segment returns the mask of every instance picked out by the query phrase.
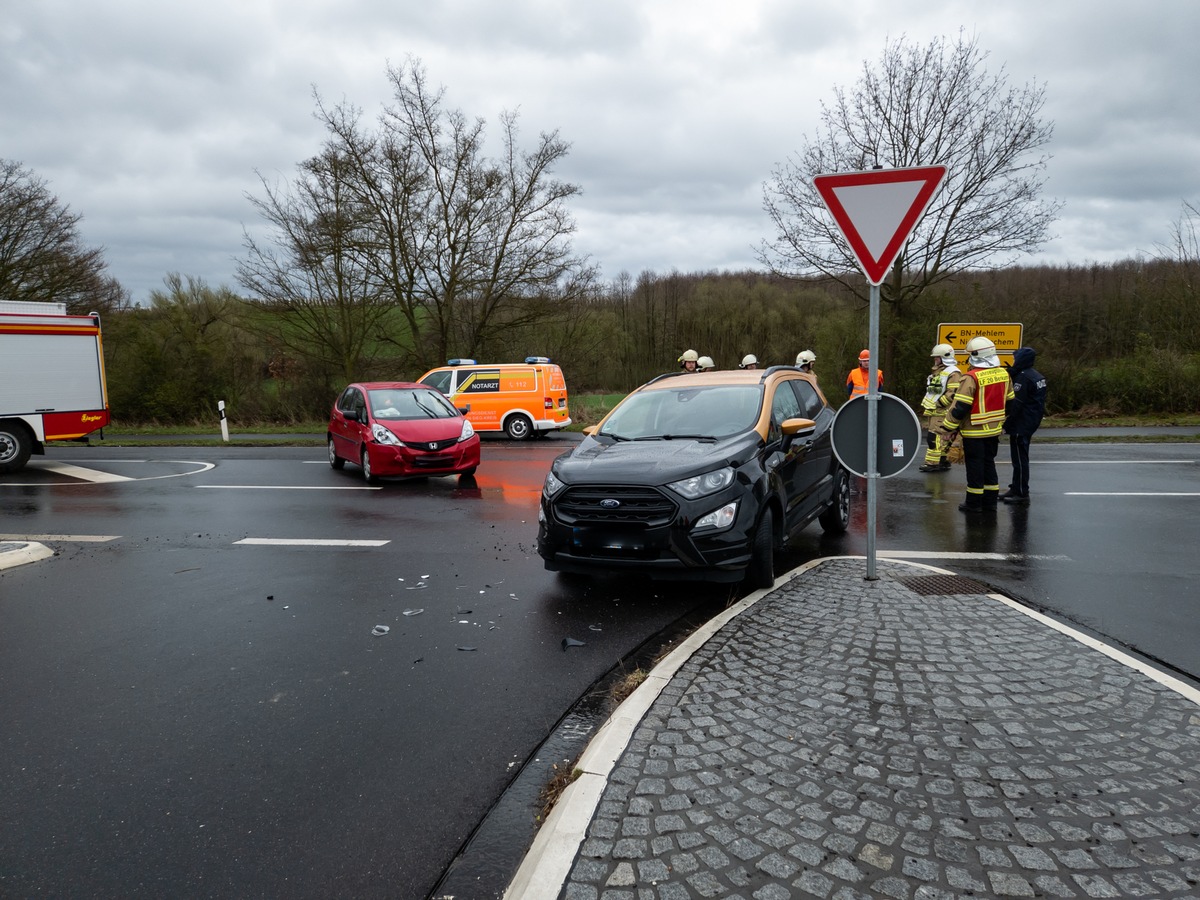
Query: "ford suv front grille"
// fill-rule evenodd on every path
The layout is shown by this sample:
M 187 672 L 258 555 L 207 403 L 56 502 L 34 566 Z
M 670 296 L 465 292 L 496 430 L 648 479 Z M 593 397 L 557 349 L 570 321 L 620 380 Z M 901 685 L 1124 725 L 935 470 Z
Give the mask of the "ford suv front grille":
M 576 525 L 599 524 L 637 524 L 648 527 L 662 526 L 671 522 L 676 512 L 676 504 L 656 488 L 620 485 L 616 486 L 570 486 L 554 504 L 554 509 L 559 519 L 567 524 Z

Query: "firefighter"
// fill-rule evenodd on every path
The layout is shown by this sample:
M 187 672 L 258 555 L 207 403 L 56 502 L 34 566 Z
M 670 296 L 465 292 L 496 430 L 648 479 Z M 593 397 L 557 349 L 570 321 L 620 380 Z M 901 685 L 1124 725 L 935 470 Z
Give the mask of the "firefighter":
M 712 358 L 707 356 L 702 356 L 698 358 L 697 367 L 697 372 L 703 372 L 712 370 L 715 368 L 715 364 Z
M 859 365 L 848 374 L 846 382 L 848 396 L 852 398 L 858 396 L 868 394 L 869 367 L 870 363 L 870 351 L 864 348 L 858 356 Z M 883 370 L 877 370 L 877 388 L 883 388 Z
M 739 365 L 739 369 L 754 370 L 758 370 L 758 360 L 754 354 L 746 354 Z
M 816 356 L 814 352 L 810 350 L 804 350 L 797 354 L 795 364 L 800 370 L 815 376 L 813 369 L 813 365 L 816 360 Z
M 694 373 L 698 371 L 698 355 L 696 351 L 692 349 L 688 349 L 683 352 L 677 360 L 682 370 L 686 373 Z
M 921 403 L 926 433 L 927 449 L 924 462 L 918 471 L 928 473 L 948 471 L 951 467 L 948 457 L 950 443 L 939 435 L 936 426 L 945 415 L 946 409 L 957 392 L 962 373 L 950 344 L 940 343 L 931 349 L 932 370 L 926 381 L 926 393 Z
M 956 433 L 961 435 L 966 466 L 967 490 L 965 501 L 958 508 L 971 515 L 998 508 L 999 485 L 995 461 L 1008 403 L 1015 397 L 1008 371 L 1000 364 L 993 341 L 980 335 L 967 342 L 969 369 L 960 379 L 958 389 L 949 406 L 940 426 L 940 435 L 948 440 Z

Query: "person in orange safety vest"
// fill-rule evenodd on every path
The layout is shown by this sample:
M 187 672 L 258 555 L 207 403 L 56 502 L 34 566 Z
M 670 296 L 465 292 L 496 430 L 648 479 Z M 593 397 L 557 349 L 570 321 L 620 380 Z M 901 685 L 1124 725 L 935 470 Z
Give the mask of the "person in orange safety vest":
M 958 389 L 939 428 L 940 435 L 948 440 L 956 431 L 961 435 L 967 479 L 967 495 L 959 509 L 970 514 L 997 510 L 999 498 L 999 482 L 995 461 L 1008 404 L 1016 397 L 1008 371 L 1000 364 L 993 342 L 986 337 L 975 337 L 968 342 L 969 368 L 960 380 Z
M 865 349 L 859 353 L 859 365 L 848 374 L 846 381 L 847 395 L 852 398 L 858 396 L 868 394 L 870 355 L 869 350 Z M 883 370 L 877 370 L 877 386 L 882 389 L 883 383 Z

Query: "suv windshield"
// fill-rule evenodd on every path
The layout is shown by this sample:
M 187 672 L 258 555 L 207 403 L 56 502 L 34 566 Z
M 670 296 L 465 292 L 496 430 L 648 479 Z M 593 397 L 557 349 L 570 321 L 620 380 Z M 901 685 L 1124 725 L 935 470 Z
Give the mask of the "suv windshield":
M 646 440 L 686 437 L 726 438 L 749 430 L 758 420 L 762 399 L 762 385 L 731 385 L 689 386 L 681 383 L 677 386 L 644 391 L 630 395 L 614 410 L 598 433 L 620 440 Z

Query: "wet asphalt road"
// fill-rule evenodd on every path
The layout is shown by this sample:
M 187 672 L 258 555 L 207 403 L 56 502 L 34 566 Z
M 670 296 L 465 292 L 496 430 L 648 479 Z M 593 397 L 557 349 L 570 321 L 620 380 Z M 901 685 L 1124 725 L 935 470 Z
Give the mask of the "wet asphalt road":
M 601 581 L 579 590 L 544 572 L 534 550 L 537 493 L 545 468 L 564 444 L 552 440 L 520 445 L 490 441 L 475 484 L 440 478 L 367 490 L 352 467 L 332 473 L 318 449 L 255 448 L 57 449 L 0 489 L 1 533 L 50 537 L 59 557 L 0 573 L 0 696 L 7 714 L 0 754 L 0 894 L 119 896 L 426 896 L 483 815 L 573 702 L 620 659 L 678 616 L 725 599 L 703 589 Z M 1200 444 L 1058 445 L 1034 443 L 1031 507 L 1000 509 L 994 520 L 968 524 L 957 510 L 964 480 L 961 467 L 945 475 L 906 474 L 881 482 L 879 553 L 914 557 L 980 579 L 1194 677 L 1200 673 L 1195 512 L 1200 504 Z M 784 558 L 784 566 L 818 556 L 865 553 L 865 504 L 857 503 L 850 535 L 831 542 L 810 528 Z M 44 466 L 75 464 L 130 480 L 93 484 Z M 279 546 L 246 540 L 388 541 L 381 546 Z M 563 651 L 568 636 L 586 644 Z

